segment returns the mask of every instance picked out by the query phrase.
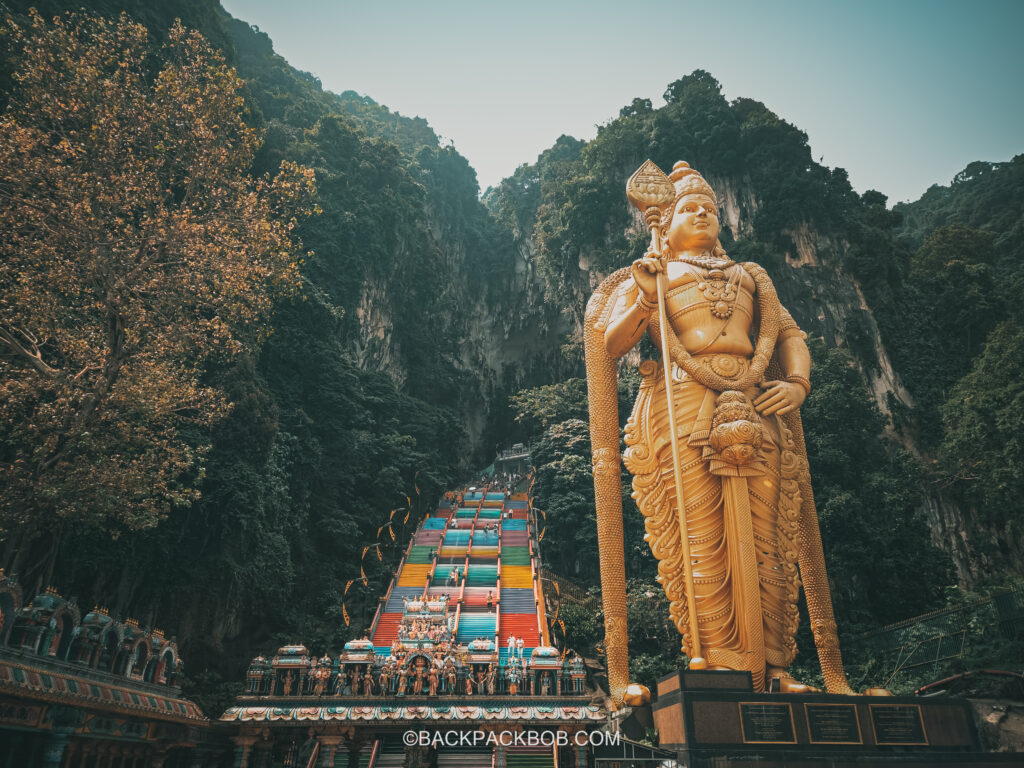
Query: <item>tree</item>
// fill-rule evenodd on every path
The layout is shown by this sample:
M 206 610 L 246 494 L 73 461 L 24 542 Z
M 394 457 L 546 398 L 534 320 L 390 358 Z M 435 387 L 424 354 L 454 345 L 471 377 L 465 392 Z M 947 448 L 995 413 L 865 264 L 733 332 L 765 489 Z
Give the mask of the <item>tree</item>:
M 162 50 L 153 50 L 146 29 L 123 15 L 117 22 L 70 14 L 48 22 L 33 12 L 23 26 L 9 21 L 5 29 L 14 49 L 13 88 L 0 122 L 0 516 L 9 550 L 50 530 L 55 552 L 64 521 L 119 530 L 152 527 L 174 507 L 195 501 L 211 424 L 230 409 L 224 396 L 203 381 L 206 365 L 254 345 L 269 333 L 267 320 L 275 296 L 295 290 L 298 283 L 296 219 L 312 212 L 313 172 L 285 162 L 275 178 L 253 179 L 247 174 L 262 139 L 246 121 L 241 81 L 200 35 L 175 24 Z
M 955 385 L 949 398 L 940 408 L 946 431 L 939 455 L 946 477 L 958 485 L 969 506 L 975 508 L 999 542 L 1010 568 L 1020 574 L 1019 558 L 1022 536 L 1018 511 L 1024 486 L 1024 471 L 1020 463 L 1021 439 L 1024 428 L 1024 329 L 1014 321 L 1005 321 L 992 332 L 981 354 L 974 360 L 972 370 Z

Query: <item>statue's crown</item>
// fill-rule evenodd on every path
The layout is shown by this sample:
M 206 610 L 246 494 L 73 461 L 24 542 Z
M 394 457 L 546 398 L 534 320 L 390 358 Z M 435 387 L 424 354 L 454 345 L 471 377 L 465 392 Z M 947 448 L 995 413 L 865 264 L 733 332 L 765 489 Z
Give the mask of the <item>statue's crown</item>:
M 674 186 L 676 202 L 685 195 L 697 193 L 708 196 L 717 204 L 717 199 L 714 191 L 699 172 L 691 168 L 686 161 L 677 161 L 668 177 Z

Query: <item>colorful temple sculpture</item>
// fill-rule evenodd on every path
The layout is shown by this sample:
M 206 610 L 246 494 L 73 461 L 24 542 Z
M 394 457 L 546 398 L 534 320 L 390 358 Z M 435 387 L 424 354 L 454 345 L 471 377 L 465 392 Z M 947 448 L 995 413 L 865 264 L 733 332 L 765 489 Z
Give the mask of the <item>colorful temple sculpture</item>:
M 372 768 L 407 766 L 526 768 L 585 765 L 592 733 L 608 728 L 608 712 L 588 681 L 583 659 L 551 646 L 538 572 L 540 566 L 535 525 L 527 496 L 491 488 L 464 489 L 422 521 L 409 543 L 394 578 L 365 637 L 348 642 L 339 654 L 318 656 L 300 644 L 284 646 L 271 658 L 255 657 L 248 671 L 245 693 L 221 716 L 221 724 L 234 726 L 236 768 L 269 768 L 273 766 L 322 766 Z
M 178 682 L 182 666 L 175 641 L 156 629 L 143 630 L 135 620 L 118 621 L 98 606 L 84 615 L 77 605 L 50 588 L 26 602 L 17 579 L 0 574 L 0 766 L 8 768 L 36 766 L 106 768 L 176 768 L 181 765 L 196 768 L 218 765 L 220 756 L 211 740 L 210 722 L 193 702 L 183 698 Z

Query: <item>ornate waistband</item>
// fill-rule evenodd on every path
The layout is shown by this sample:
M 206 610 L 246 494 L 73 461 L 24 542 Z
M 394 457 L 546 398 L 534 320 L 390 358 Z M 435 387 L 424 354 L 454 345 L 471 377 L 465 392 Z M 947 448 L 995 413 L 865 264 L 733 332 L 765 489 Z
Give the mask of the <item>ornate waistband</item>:
M 694 359 L 705 365 L 721 377 L 728 379 L 737 379 L 746 374 L 752 364 L 747 356 L 722 353 L 694 354 Z M 678 381 L 686 379 L 686 374 L 676 366 L 673 366 L 673 378 Z

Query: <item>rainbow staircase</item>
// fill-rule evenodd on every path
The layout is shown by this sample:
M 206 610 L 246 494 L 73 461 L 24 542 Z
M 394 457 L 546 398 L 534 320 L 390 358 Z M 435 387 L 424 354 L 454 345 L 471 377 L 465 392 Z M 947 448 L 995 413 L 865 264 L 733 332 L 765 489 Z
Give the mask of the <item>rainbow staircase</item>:
M 509 497 L 504 492 L 484 491 L 463 491 L 458 503 L 438 508 L 420 524 L 414 534 L 384 603 L 374 620 L 371 636 L 377 654 L 387 656 L 397 636 L 405 601 L 427 597 L 448 596 L 455 620 L 454 635 L 456 643 L 467 644 L 480 637 L 497 643 L 500 665 L 505 666 L 509 656 L 508 640 L 510 636 L 524 640 L 523 654 L 527 659 L 534 648 L 544 643 L 544 617 L 537 576 L 534 536 L 530 521 L 529 504 L 524 494 Z

